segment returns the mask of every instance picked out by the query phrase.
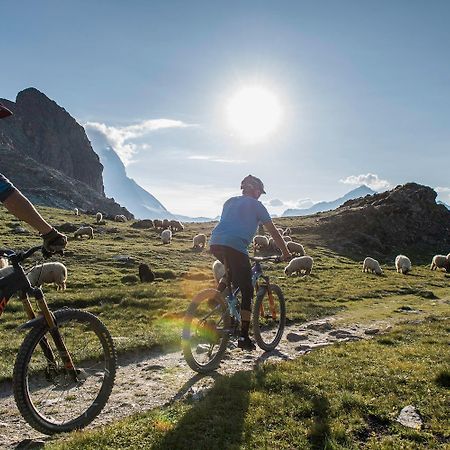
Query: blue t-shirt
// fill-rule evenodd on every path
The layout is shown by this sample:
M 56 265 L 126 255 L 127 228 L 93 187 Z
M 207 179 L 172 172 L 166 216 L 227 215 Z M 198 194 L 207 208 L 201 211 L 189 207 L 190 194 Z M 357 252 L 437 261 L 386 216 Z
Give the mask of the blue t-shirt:
M 271 218 L 267 210 L 260 201 L 248 196 L 244 196 L 233 197 L 225 202 L 219 224 L 213 229 L 210 241 L 210 245 L 222 245 L 231 247 L 245 254 L 248 254 L 247 249 L 253 238 L 257 230 L 258 225 L 271 221 Z
M 5 177 L 0 173 L 0 202 L 2 202 L 6 200 L 9 196 L 9 195 L 15 191 L 15 188 L 11 182 Z

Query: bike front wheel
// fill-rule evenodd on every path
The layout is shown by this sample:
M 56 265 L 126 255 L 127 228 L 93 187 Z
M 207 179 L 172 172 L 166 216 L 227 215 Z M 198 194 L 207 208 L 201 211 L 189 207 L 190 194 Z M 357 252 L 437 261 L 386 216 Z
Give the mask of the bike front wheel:
M 185 359 L 189 366 L 195 371 L 199 373 L 206 373 L 215 369 L 218 367 L 226 350 L 229 339 L 230 327 L 230 316 L 221 293 L 214 289 L 207 289 L 198 293 L 191 303 L 185 315 L 182 336 L 182 348 Z
M 274 350 L 281 340 L 284 331 L 286 316 L 286 309 L 284 296 L 278 285 L 271 284 L 268 286 L 261 286 L 256 296 L 253 308 L 253 330 L 255 341 L 260 348 L 266 351 Z
M 43 321 L 29 332 L 21 346 L 15 363 L 13 377 L 13 390 L 17 405 L 24 419 L 35 429 L 46 434 L 67 432 L 85 427 L 101 412 L 109 397 L 114 383 L 117 359 L 114 344 L 110 334 L 104 324 L 94 315 L 85 311 L 73 309 L 67 309 L 54 312 L 58 331 L 70 355 L 75 369 L 66 369 L 47 324 Z

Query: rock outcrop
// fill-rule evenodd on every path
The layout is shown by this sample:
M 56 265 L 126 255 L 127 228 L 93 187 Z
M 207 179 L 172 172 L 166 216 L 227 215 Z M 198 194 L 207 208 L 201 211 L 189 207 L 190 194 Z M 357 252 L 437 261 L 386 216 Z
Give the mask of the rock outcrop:
M 93 150 L 84 130 L 68 112 L 35 88 L 28 88 L 18 93 L 15 103 L 0 98 L 0 101 L 13 111 L 14 115 L 5 120 L 0 121 L 0 147 L 12 149 L 31 158 L 46 167 L 56 169 L 71 178 L 82 182 L 99 194 L 104 195 L 102 172 L 103 168 L 97 155 Z
M 380 194 L 368 195 L 363 198 L 348 201 L 335 210 L 311 216 L 292 230 L 293 232 L 315 234 L 327 245 L 340 252 L 346 254 L 364 256 L 370 255 L 378 257 L 382 260 L 391 258 L 397 254 L 410 252 L 425 257 L 437 253 L 444 253 L 450 249 L 450 212 L 445 206 L 436 203 L 437 193 L 429 187 L 413 183 L 408 183 Z

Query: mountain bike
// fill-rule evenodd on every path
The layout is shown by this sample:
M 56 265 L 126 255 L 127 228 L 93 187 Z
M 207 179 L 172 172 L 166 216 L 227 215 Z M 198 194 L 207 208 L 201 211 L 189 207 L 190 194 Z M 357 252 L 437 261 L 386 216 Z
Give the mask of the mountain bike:
M 15 400 L 18 408 L 25 420 L 35 429 L 46 434 L 72 431 L 86 426 L 101 412 L 109 397 L 114 383 L 117 359 L 114 343 L 108 330 L 98 318 L 89 312 L 68 308 L 61 309 L 54 312 L 50 311 L 41 288 L 31 286 L 21 263 L 43 247 L 37 245 L 24 252 L 15 252 L 11 250 L 0 250 L 0 256 L 7 258 L 12 265 L 1 271 L 0 286 L 0 317 L 6 308 L 8 301 L 18 292 L 29 320 L 24 324 L 19 326 L 19 330 L 29 330 L 18 352 L 14 367 L 12 383 Z M 29 296 L 33 296 L 40 311 L 36 313 L 33 309 Z
M 205 373 L 215 369 L 219 366 L 231 337 L 238 337 L 241 319 L 240 312 L 240 289 L 232 287 L 229 274 L 227 274 L 227 288 L 222 292 L 215 289 L 205 289 L 195 296 L 185 313 L 182 334 L 182 349 L 186 361 L 193 370 L 200 373 Z M 276 262 L 280 261 L 279 257 L 268 256 L 270 257 L 249 257 L 253 261 L 252 270 L 252 283 L 255 289 L 256 297 L 252 309 L 252 324 L 253 336 L 258 346 L 265 351 L 274 350 L 280 341 L 284 331 L 286 315 L 285 299 L 281 290 L 277 285 L 271 283 L 269 277 L 264 275 L 261 262 L 269 260 Z

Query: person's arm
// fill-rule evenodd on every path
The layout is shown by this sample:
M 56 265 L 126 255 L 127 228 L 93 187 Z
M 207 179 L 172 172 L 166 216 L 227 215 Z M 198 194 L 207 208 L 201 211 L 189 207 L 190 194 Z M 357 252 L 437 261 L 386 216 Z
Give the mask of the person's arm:
M 52 231 L 51 225 L 43 219 L 43 218 L 28 199 L 16 189 L 5 199 L 3 203 L 8 210 L 10 212 L 19 219 L 24 221 L 34 228 L 42 235 L 44 235 Z
M 265 228 L 271 235 L 279 249 L 282 251 L 283 259 L 287 260 L 291 259 L 292 256 L 288 249 L 284 240 L 273 223 L 271 219 L 270 221 L 263 223 L 263 225 Z

